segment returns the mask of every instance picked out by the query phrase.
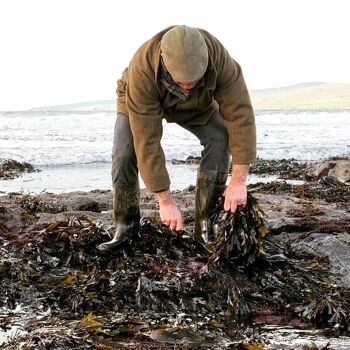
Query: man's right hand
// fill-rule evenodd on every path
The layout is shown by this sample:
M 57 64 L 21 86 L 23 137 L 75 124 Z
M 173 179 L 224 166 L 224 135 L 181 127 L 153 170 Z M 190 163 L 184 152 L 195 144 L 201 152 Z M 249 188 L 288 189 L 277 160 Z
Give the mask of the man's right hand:
M 176 204 L 169 189 L 162 192 L 157 192 L 156 194 L 159 204 L 159 210 L 160 216 L 162 223 L 168 226 L 172 230 L 179 231 L 183 229 L 183 221 L 181 213 Z

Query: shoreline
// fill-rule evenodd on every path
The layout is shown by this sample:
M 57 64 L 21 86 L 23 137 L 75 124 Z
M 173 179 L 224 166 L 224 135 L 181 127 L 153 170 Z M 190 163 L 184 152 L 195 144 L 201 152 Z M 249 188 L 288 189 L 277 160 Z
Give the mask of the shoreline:
M 39 167 L 37 172 L 25 173 L 16 178 L 8 180 L 0 180 L 0 197 L 11 192 L 38 194 L 42 192 L 48 192 L 57 194 L 77 191 L 108 190 L 112 188 L 110 172 L 111 165 L 106 163 L 89 163 L 91 164 L 73 165 L 68 165 L 48 167 Z M 173 164 L 169 163 L 167 166 L 171 180 L 171 191 L 179 191 L 183 190 L 189 186 L 195 185 L 198 165 L 194 164 Z M 248 184 L 260 182 L 267 182 L 277 180 L 277 175 L 263 175 L 249 174 L 248 180 Z M 140 188 L 144 190 L 145 186 L 140 176 L 139 178 L 140 184 Z
M 6 163 L 0 163 L 0 197 L 12 192 L 21 193 L 39 194 L 45 192 L 57 194 L 79 191 L 108 190 L 112 189 L 111 170 L 111 164 L 102 162 L 74 165 L 45 166 L 34 169 L 29 163 L 21 163 L 11 160 L 7 163 L 13 164 L 13 169 L 9 169 Z M 285 180 L 288 184 L 294 185 L 301 184 L 308 178 L 328 174 L 337 177 L 345 183 L 350 183 L 350 157 L 337 156 L 318 161 L 304 161 L 293 159 L 267 159 L 258 158 L 256 163 L 251 165 L 247 181 L 247 185 Z M 195 186 L 200 157 L 188 156 L 186 160 L 180 160 L 174 159 L 166 164 L 171 181 L 171 191 L 181 191 L 191 186 Z M 140 189 L 146 189 L 143 180 L 139 174 Z M 32 167 L 33 171 L 23 170 L 23 165 Z

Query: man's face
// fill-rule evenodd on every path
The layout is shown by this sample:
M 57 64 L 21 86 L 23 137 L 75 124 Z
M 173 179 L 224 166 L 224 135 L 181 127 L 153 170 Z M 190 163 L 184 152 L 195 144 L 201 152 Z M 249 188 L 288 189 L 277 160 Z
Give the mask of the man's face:
M 182 82 L 176 81 L 174 80 L 175 83 L 180 87 L 185 90 L 189 91 L 194 88 L 195 85 L 197 84 L 198 80 L 193 82 Z

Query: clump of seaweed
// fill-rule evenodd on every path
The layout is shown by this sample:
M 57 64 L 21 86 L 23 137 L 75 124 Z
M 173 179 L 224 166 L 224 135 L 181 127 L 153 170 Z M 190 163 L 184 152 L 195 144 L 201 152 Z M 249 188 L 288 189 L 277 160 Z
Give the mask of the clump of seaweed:
M 34 169 L 34 167 L 30 164 L 26 162 L 22 162 L 22 163 L 12 159 L 0 159 L 0 179 L 6 180 L 13 179 L 21 175 L 21 174 L 25 172 L 30 172 L 28 173 L 39 171 L 39 170 Z
M 263 240 L 269 231 L 262 212 L 259 208 L 256 199 L 248 192 L 247 204 L 245 207 L 239 206 L 237 210 L 234 214 L 224 211 L 224 197 L 220 198 L 219 202 L 216 208 L 212 219 L 216 224 L 217 236 L 212 248 L 213 252 L 209 260 L 213 262 L 220 258 L 220 256 L 225 256 L 225 259 L 239 265 L 243 264 L 246 266 L 253 264 L 257 258 L 263 253 Z
M 37 195 L 33 196 L 29 194 L 22 194 L 24 195 L 19 195 L 15 197 L 15 203 L 20 204 L 22 208 L 33 214 L 38 212 L 51 213 L 53 214 L 62 212 L 67 211 L 67 207 L 63 205 L 59 204 L 56 205 L 51 203 L 47 203 L 40 195 Z
M 257 157 L 257 162 L 251 166 L 250 171 L 253 174 L 259 174 L 278 175 L 282 179 L 304 179 L 307 167 L 307 163 L 303 162 L 300 162 L 295 159 L 267 160 L 262 159 Z
M 297 307 L 295 311 L 299 312 L 301 316 L 309 320 L 314 324 L 320 327 L 327 327 L 331 326 L 338 327 L 347 325 L 347 330 L 350 331 L 350 290 L 340 290 L 329 288 L 329 289 L 318 294 L 306 301 L 304 305 Z

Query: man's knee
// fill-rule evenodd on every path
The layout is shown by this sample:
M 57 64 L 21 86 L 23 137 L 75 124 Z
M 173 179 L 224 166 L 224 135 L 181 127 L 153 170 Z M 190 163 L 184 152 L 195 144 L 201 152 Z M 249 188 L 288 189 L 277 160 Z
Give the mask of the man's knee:
M 220 133 L 220 137 L 216 134 L 213 135 L 206 140 L 207 141 L 202 152 L 202 161 L 201 168 L 211 169 L 225 172 L 228 171 L 230 161 L 229 140 L 227 132 Z
M 127 165 L 136 161 L 136 157 L 135 155 L 134 148 L 125 145 L 121 147 L 117 147 L 113 148 L 112 158 L 112 162 L 114 165 L 118 165 L 120 167 Z

